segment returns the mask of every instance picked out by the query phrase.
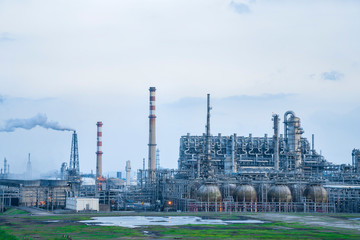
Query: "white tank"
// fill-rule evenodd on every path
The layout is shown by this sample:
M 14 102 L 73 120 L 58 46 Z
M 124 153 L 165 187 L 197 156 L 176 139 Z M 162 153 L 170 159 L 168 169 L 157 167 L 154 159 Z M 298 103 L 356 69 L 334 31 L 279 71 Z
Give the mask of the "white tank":
M 328 201 L 328 194 L 324 187 L 316 184 L 307 186 L 304 191 L 304 195 L 307 199 L 308 200 L 318 203 L 327 203 Z
M 277 185 L 275 185 L 271 186 L 268 192 L 268 201 L 271 202 L 290 202 L 292 201 L 292 197 L 291 192 L 288 186 L 281 184 Z
M 240 202 L 256 202 L 257 200 L 257 193 L 255 189 L 252 185 L 248 184 L 244 184 L 239 186 L 235 189 L 234 196 L 235 201 Z
M 219 202 L 222 200 L 222 196 L 218 186 L 214 184 L 204 184 L 198 189 L 197 196 L 200 201 L 205 202 Z

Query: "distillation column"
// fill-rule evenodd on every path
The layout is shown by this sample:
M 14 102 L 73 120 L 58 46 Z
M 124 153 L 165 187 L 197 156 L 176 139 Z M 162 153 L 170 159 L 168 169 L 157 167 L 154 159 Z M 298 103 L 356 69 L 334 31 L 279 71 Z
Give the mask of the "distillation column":
M 238 136 L 234 133 L 231 137 L 231 152 L 232 168 L 232 173 L 236 173 L 237 171 L 237 163 L 235 157 L 235 148 L 237 137 Z
M 210 102 L 210 94 L 207 94 L 207 115 L 206 134 L 206 141 L 205 158 L 203 162 L 201 167 L 202 169 L 202 174 L 204 178 L 212 178 L 214 174 L 214 170 L 212 169 L 211 158 L 211 143 L 210 124 L 210 109 L 211 111 Z
M 353 149 L 352 154 L 352 160 L 353 172 L 358 173 L 360 172 L 360 150 L 358 149 Z
M 148 163 L 149 177 L 151 183 L 155 180 L 156 162 L 156 124 L 155 103 L 155 94 L 156 88 L 154 87 L 150 87 L 149 92 L 150 90 L 150 103 L 149 124 L 149 140 L 148 149 L 149 147 Z
M 126 169 L 126 185 L 129 186 L 130 186 L 131 181 L 130 181 L 131 179 L 131 175 L 130 177 L 131 171 L 131 163 L 129 159 L 127 162 L 126 160 L 126 166 L 125 171 Z
M 274 169 L 278 171 L 279 169 L 279 120 L 280 122 L 279 116 L 278 114 L 274 114 L 273 117 L 274 125 L 273 130 L 274 128 L 274 134 L 273 138 L 274 144 Z
M 102 128 L 103 124 L 100 120 L 98 123 L 97 121 L 97 150 L 96 154 L 97 158 L 96 165 L 96 176 L 97 178 L 101 178 L 102 176 L 102 153 L 103 155 L 102 148 Z
M 284 130 L 285 138 L 287 142 L 287 147 L 289 152 L 295 154 L 295 169 L 297 172 L 301 172 L 302 159 L 301 152 L 301 136 L 304 132 L 300 124 L 300 118 L 296 117 L 294 112 L 290 111 L 287 111 L 284 116 Z M 289 119 L 288 115 L 290 115 Z

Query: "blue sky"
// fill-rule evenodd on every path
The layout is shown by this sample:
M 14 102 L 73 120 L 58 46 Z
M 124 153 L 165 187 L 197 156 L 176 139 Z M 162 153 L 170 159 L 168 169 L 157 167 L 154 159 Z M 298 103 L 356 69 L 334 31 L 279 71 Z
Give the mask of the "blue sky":
M 202 134 L 205 128 L 206 93 L 212 95 L 212 133 L 262 136 L 272 133 L 271 115 L 274 111 L 282 116 L 288 110 L 293 110 L 301 118 L 306 137 L 316 134 L 316 145 L 328 160 L 337 163 L 350 163 L 352 148 L 360 148 L 359 128 L 360 112 L 359 82 L 360 64 L 360 2 L 348 0 L 283 1 L 279 0 L 255 1 L 224 0 L 174 1 L 157 0 L 151 1 L 100 1 L 96 0 L 62 1 L 1 1 L 0 2 L 0 128 L 10 119 L 32 118 L 40 113 L 63 126 L 76 129 L 79 135 L 80 169 L 85 172 L 95 169 L 96 121 L 104 121 L 104 171 L 124 170 L 126 160 L 132 160 L 133 170 L 142 166 L 142 157 L 147 158 L 148 120 L 148 87 L 157 87 L 157 130 L 162 166 L 176 168 L 180 136 L 187 133 Z M 32 153 L 35 171 L 42 172 L 59 169 L 62 162 L 69 162 L 71 133 L 38 128 L 0 134 L 0 159 L 6 156 L 14 172 L 24 172 L 28 152 Z

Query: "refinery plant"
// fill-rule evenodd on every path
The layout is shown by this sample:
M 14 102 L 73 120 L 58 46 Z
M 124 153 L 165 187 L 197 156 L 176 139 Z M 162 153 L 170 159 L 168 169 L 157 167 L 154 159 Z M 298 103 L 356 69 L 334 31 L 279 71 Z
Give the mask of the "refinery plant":
M 178 169 L 159 169 L 159 153 L 156 142 L 156 112 L 155 86 L 150 88 L 148 160 L 147 170 L 143 159 L 143 168 L 137 170 L 136 184 L 131 184 L 131 161 L 126 162 L 126 180 L 119 178 L 106 178 L 102 171 L 102 121 L 97 122 L 96 174 L 81 174 L 76 130 L 72 135 L 70 161 L 59 166 L 60 174 L 53 179 L 31 180 L 31 167 L 30 154 L 27 166 L 27 172 L 24 179 L 9 179 L 9 166 L 5 159 L 0 181 L 2 209 L 8 206 L 27 206 L 44 208 L 48 210 L 71 209 L 80 211 L 76 204 L 76 199 L 83 201 L 80 210 L 89 211 L 94 210 L 99 211 L 138 210 L 168 211 L 261 212 L 341 212 L 360 213 L 360 149 L 352 150 L 352 163 L 339 165 L 328 162 L 324 156 L 315 149 L 315 138 L 313 134 L 311 141 L 304 137 L 300 119 L 293 110 L 285 112 L 282 120 L 278 114 L 272 115 L 273 135 L 255 136 L 239 136 L 235 134 L 229 136 L 211 135 L 210 94 L 207 95 L 206 131 L 202 136 L 185 135 L 180 137 Z M 93 209 L 86 202 L 86 198 L 93 204 L 95 198 L 100 206 Z M 281 120 L 283 124 L 283 133 L 280 132 Z

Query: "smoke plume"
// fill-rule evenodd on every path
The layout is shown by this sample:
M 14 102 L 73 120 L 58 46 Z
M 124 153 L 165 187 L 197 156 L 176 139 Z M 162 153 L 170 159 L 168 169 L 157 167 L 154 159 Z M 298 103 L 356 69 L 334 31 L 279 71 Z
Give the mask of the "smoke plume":
M 10 119 L 6 121 L 3 127 L 0 127 L 0 132 L 12 132 L 16 130 L 14 129 L 20 128 L 24 129 L 29 130 L 37 126 L 43 127 L 43 128 L 47 129 L 51 129 L 59 131 L 75 131 L 72 129 L 60 126 L 58 122 L 52 121 L 48 121 L 47 116 L 44 114 L 37 114 L 37 115 L 31 118 L 25 119 Z

